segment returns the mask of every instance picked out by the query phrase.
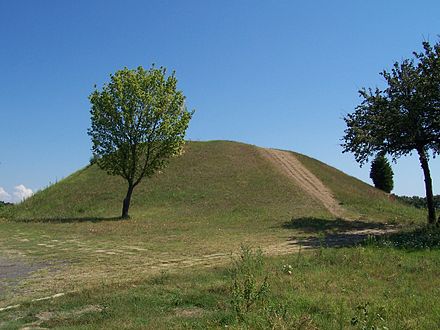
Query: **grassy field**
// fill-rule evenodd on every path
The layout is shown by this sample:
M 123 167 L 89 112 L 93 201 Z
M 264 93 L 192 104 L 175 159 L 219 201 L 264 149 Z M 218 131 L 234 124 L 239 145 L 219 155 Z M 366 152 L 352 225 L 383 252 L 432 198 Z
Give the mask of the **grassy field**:
M 122 180 L 107 175 L 95 166 L 89 166 L 2 213 L 0 221 L 0 264 L 6 264 L 7 271 L 0 285 L 0 307 L 21 303 L 19 308 L 0 312 L 1 325 L 12 328 L 35 323 L 39 326 L 77 328 L 208 327 L 247 327 L 246 323 L 239 321 L 230 306 L 231 292 L 231 256 L 236 254 L 242 244 L 262 248 L 267 255 L 265 273 L 270 274 L 271 300 L 282 302 L 289 311 L 290 319 L 282 320 L 288 328 L 306 323 L 305 329 L 337 327 L 337 314 L 344 325 L 349 322 L 358 304 L 369 302 L 374 310 L 386 303 L 383 293 L 387 290 L 396 296 L 393 304 L 405 303 L 409 330 L 412 321 L 424 326 L 436 323 L 434 314 L 411 311 L 416 303 L 408 304 L 406 294 L 415 294 L 417 289 L 408 284 L 413 280 L 420 288 L 421 301 L 432 303 L 427 297 L 435 287 L 438 255 L 436 251 L 417 251 L 409 253 L 398 249 L 381 247 L 353 248 L 326 248 L 312 253 L 290 254 L 299 250 L 295 240 L 313 236 L 325 241 L 326 236 L 343 231 L 381 228 L 387 223 L 411 226 L 424 222 L 425 212 L 388 199 L 387 195 L 314 159 L 295 154 L 303 164 L 327 185 L 355 221 L 337 220 L 321 205 L 309 197 L 262 156 L 257 147 L 233 142 L 189 142 L 183 156 L 172 160 L 169 167 L 154 177 L 143 182 L 134 192 L 130 220 L 117 220 L 126 188 Z M 406 279 L 401 290 L 393 289 L 394 282 L 381 281 L 381 266 L 399 280 Z M 288 276 L 281 270 L 284 263 L 295 267 L 294 275 Z M 255 327 L 266 328 L 268 320 L 252 317 Z M 423 264 L 431 270 L 421 275 L 412 271 Z M 54 300 L 31 301 L 60 293 L 66 294 Z M 402 324 L 393 316 L 390 325 Z M 401 261 L 402 268 L 388 258 Z M 397 306 L 386 311 L 393 315 Z M 376 281 L 367 281 L 369 273 Z M 368 294 L 370 287 L 377 291 Z
M 438 250 L 414 250 L 390 248 L 371 245 L 348 248 L 321 248 L 312 252 L 267 258 L 248 263 L 249 258 L 227 267 L 215 267 L 210 269 L 184 270 L 177 272 L 163 272 L 146 280 L 123 285 L 104 285 L 47 301 L 27 303 L 13 310 L 1 313 L 3 328 L 19 328 L 23 326 L 55 327 L 65 329 L 126 329 L 130 328 L 183 329 L 229 328 L 241 329 L 437 329 L 440 324 L 440 303 L 437 298 L 440 293 L 440 281 L 438 274 L 440 263 L 440 254 Z M 233 283 L 244 284 L 251 277 L 253 285 L 243 285 L 253 293 L 261 292 L 262 283 L 267 283 L 266 290 L 258 297 L 252 294 L 247 297 Z M 251 302 L 250 308 L 245 308 L 247 302 Z

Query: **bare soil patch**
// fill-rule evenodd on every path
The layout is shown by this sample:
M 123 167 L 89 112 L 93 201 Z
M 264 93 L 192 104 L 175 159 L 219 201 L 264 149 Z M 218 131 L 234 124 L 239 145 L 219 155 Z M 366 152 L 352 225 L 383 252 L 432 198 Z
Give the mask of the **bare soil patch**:
M 187 318 L 192 317 L 198 317 L 204 314 L 205 312 L 205 310 L 201 308 L 197 307 L 192 307 L 190 308 L 175 308 L 174 311 L 176 316 L 181 317 Z
M 45 265 L 40 263 L 29 263 L 22 259 L 12 258 L 4 256 L 0 256 L 0 298 L 6 294 L 6 291 L 10 289 L 19 284 L 20 280 L 24 279 L 30 276 L 30 274 L 36 271 L 45 267 Z

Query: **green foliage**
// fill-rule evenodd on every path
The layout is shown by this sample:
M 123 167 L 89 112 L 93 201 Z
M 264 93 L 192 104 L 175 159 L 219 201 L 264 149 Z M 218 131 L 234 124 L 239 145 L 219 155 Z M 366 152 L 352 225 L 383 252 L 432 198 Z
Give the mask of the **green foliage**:
M 192 114 L 186 110 L 184 102 L 185 98 L 182 92 L 177 90 L 177 80 L 174 73 L 167 77 L 165 68 L 158 69 L 153 67 L 147 70 L 139 66 L 136 70 L 123 69 L 110 76 L 110 82 L 104 85 L 101 91 L 96 90 L 90 95 L 92 124 L 89 133 L 92 139 L 94 154 L 98 156 L 98 164 L 110 174 L 119 175 L 133 183 L 137 182 L 146 175 L 150 176 L 158 169 L 163 167 L 169 157 L 181 153 L 184 142 L 185 132 Z
M 383 90 L 377 89 L 363 89 L 358 92 L 363 100 L 353 113 L 348 115 L 344 118 L 347 128 L 343 137 L 343 152 L 352 152 L 357 160 L 362 166 L 372 155 L 378 153 L 388 154 L 395 160 L 414 151 L 418 153 L 421 165 L 424 172 L 426 193 L 428 200 L 429 222 L 435 222 L 435 210 L 432 204 L 432 185 L 428 163 L 430 151 L 433 155 L 440 154 L 440 42 L 432 46 L 427 42 L 423 42 L 424 51 L 420 53 L 414 53 L 414 59 L 405 59 L 401 63 L 396 62 L 390 72 L 384 70 L 381 74 L 387 83 L 387 88 Z
M 234 261 L 232 271 L 232 283 L 230 291 L 231 295 L 231 308 L 237 322 L 240 324 L 253 329 L 282 329 L 301 328 L 293 325 L 303 322 L 301 320 L 293 320 L 288 312 L 287 306 L 283 301 L 279 301 L 270 294 L 268 270 L 266 269 L 262 252 L 260 249 L 254 250 L 242 244 L 240 256 Z
M 12 203 L 0 201 L 0 218 L 4 218 L 2 217 L 8 218 L 12 217 L 14 209 L 15 207 L 16 209 L 16 205 L 12 204 Z
M 97 156 L 96 163 L 110 174 L 123 177 L 128 183 L 129 188 L 126 199 L 129 206 L 132 191 L 144 177 L 150 177 L 158 170 L 162 168 L 167 164 L 170 157 L 181 154 L 183 149 L 185 133 L 193 113 L 187 111 L 184 102 L 185 98 L 182 92 L 177 89 L 177 80 L 174 74 L 167 76 L 165 68 L 156 68 L 154 66 L 147 70 L 141 67 L 134 70 L 123 69 L 110 76 L 110 82 L 104 85 L 101 91 L 95 90 L 89 97 L 91 104 L 91 127 L 87 133 L 91 136 L 93 154 Z
M 248 246 L 241 246 L 241 253 L 238 260 L 235 261 L 233 271 L 232 269 L 233 278 L 233 282 L 231 290 L 231 304 L 238 320 L 246 323 L 248 315 L 252 310 L 260 308 L 261 311 L 268 303 L 268 298 L 269 288 L 267 276 L 263 276 L 264 266 L 264 260 L 261 250 L 253 251 Z
M 375 187 L 389 193 L 392 191 L 394 185 L 393 178 L 394 174 L 390 164 L 387 159 L 383 154 L 378 154 L 371 164 L 370 177 L 373 181 Z
M 0 208 L 13 206 L 13 204 L 8 202 L 0 201 Z
M 89 161 L 89 165 L 92 165 L 97 164 L 99 158 L 100 157 L 95 154 L 94 154 L 90 157 Z
M 369 303 L 365 303 L 357 306 L 355 316 L 353 316 L 351 322 L 351 326 L 356 329 L 363 330 L 388 330 L 383 314 L 384 314 L 383 308 L 377 312 L 372 311 Z
M 440 116 L 439 112 L 440 90 L 440 43 L 435 44 L 433 48 L 428 42 L 423 42 L 424 53 L 414 53 L 415 59 L 404 59 L 402 63 L 396 62 L 390 72 L 384 70 L 381 74 L 386 80 L 388 87 L 383 90 L 361 89 L 359 93 L 363 100 L 354 113 L 347 115 L 344 119 L 347 125 L 343 139 L 344 152 L 351 152 L 355 154 L 356 160 L 362 164 L 372 155 L 379 152 L 386 152 L 395 159 L 419 149 L 425 152 L 431 150 L 435 155 L 440 153 Z
M 374 245 L 382 247 L 388 247 L 406 249 L 410 250 L 423 249 L 440 249 L 440 228 L 433 226 L 424 226 L 411 230 L 407 230 L 392 234 L 385 237 L 374 239 L 370 239 L 368 243 L 370 245 Z
M 422 208 L 426 208 L 427 206 L 427 202 L 426 197 L 412 196 L 403 196 L 393 195 L 395 198 L 404 203 L 408 205 L 410 205 L 420 209 Z M 440 209 L 440 195 L 434 195 L 433 198 L 434 206 L 436 209 Z

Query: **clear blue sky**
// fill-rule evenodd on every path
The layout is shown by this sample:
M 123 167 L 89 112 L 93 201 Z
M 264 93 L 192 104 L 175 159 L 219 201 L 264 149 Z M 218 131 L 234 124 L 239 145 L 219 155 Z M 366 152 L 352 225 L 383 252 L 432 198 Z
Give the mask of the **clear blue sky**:
M 175 70 L 189 107 L 197 110 L 188 130 L 188 138 L 194 140 L 223 139 L 241 141 L 262 146 L 290 149 L 315 157 L 369 183 L 369 165 L 359 168 L 351 155 L 341 154 L 340 140 L 344 129 L 342 117 L 360 102 L 356 91 L 361 87 L 383 86 L 383 80 L 378 74 L 383 68 L 390 68 L 394 61 L 411 56 L 411 51 L 421 49 L 421 42 L 426 39 L 435 42 L 440 31 L 440 4 L 439 0 L 414 2 L 396 1 L 241 1 L 237 0 L 207 1 L 77 1 L 17 1 L 0 1 L 0 187 L 12 195 L 15 187 L 21 184 L 35 191 L 66 176 L 87 164 L 91 153 L 87 129 L 90 125 L 88 96 L 96 83 L 100 85 L 107 80 L 109 74 L 123 67 L 150 66 L 151 62 Z M 394 165 L 396 194 L 424 195 L 422 172 L 415 157 L 408 157 Z M 440 161 L 435 159 L 431 161 L 435 193 L 440 193 Z

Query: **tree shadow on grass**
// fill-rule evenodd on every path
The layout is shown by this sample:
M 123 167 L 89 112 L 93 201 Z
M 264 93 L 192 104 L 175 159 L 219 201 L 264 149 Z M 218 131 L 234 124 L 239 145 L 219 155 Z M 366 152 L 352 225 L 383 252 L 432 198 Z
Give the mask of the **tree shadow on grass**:
M 367 222 L 356 220 L 335 219 L 334 220 L 310 217 L 292 219 L 292 220 L 283 224 L 283 228 L 299 230 L 311 236 L 306 237 L 292 237 L 289 239 L 293 244 L 300 245 L 305 248 L 330 247 L 345 247 L 357 245 L 363 242 L 370 237 L 375 237 L 384 235 L 397 231 L 396 227 L 381 223 Z
M 357 220 L 347 220 L 339 218 L 334 220 L 311 217 L 304 217 L 300 218 L 295 218 L 283 224 L 283 228 L 288 229 L 297 229 L 309 233 L 315 233 L 349 231 L 357 230 L 378 229 L 384 229 L 389 227 L 389 225 L 383 223 L 373 222 L 368 222 Z
M 293 245 L 299 245 L 303 248 L 334 248 L 351 247 L 360 245 L 373 235 L 372 234 L 362 233 L 341 233 L 339 234 L 329 234 L 322 237 L 311 236 L 309 237 L 298 239 L 292 237 L 290 240 Z M 380 235 L 385 235 L 383 234 L 376 234 L 373 236 Z
M 16 222 L 35 223 L 59 223 L 57 224 L 64 223 L 82 223 L 84 222 L 97 223 L 105 221 L 125 221 L 120 217 L 49 217 L 45 218 L 43 217 L 41 218 L 18 218 L 11 220 Z

